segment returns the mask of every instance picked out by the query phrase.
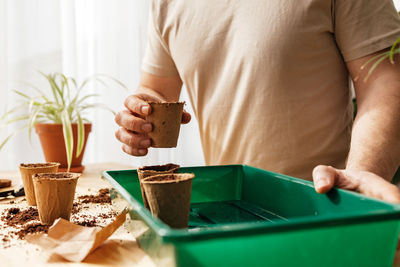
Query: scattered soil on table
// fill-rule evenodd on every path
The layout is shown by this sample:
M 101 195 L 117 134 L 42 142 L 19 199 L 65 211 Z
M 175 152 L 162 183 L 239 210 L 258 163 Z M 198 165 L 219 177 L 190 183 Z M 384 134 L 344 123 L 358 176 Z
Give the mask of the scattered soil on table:
M 48 225 L 43 225 L 39 223 L 31 223 L 33 224 L 28 224 L 23 226 L 21 230 L 13 232 L 10 232 L 13 234 L 17 236 L 19 240 L 20 239 L 24 239 L 27 234 L 40 233 L 42 232 L 47 233 L 50 226 Z
M 96 219 L 94 218 L 90 218 L 92 219 L 84 219 L 83 221 L 79 221 L 75 222 L 75 224 L 87 227 L 94 227 L 98 226 L 98 223 Z
M 36 208 L 30 207 L 28 209 L 22 210 L 19 208 L 9 208 L 6 212 L 1 218 L 1 220 L 5 222 L 6 225 L 16 227 L 26 223 L 33 220 L 38 220 L 38 211 Z
M 19 239 L 24 239 L 25 235 L 29 233 L 47 232 L 49 226 L 42 225 L 39 223 L 29 223 L 32 221 L 39 221 L 38 211 L 36 208 L 30 207 L 26 209 L 22 209 L 15 207 L 8 209 L 4 211 L 3 215 L 1 216 L 1 220 L 8 226 L 12 227 L 17 230 L 12 231 L 3 236 L 2 241 L 5 243 L 9 242 L 13 237 L 17 237 Z
M 111 202 L 110 193 L 108 188 L 104 188 L 106 189 L 101 189 L 99 190 L 97 195 L 86 195 L 78 197 L 81 203 L 90 203 L 107 204 L 111 204 Z
M 101 189 L 94 195 L 86 195 L 76 198 L 72 208 L 72 215 L 70 221 L 75 224 L 90 227 L 103 227 L 111 221 L 109 220 L 116 216 L 116 213 L 108 208 L 107 204 L 111 204 L 111 200 L 109 192 L 109 189 Z M 11 208 L 5 209 L 1 215 L 0 218 L 4 226 L 8 226 L 7 231 L 0 234 L 0 238 L 3 248 L 9 247 L 13 244 L 15 239 L 23 240 L 27 234 L 34 233 L 47 233 L 50 225 L 41 225 L 37 208 L 33 207 L 26 208 L 12 207 Z M 85 214 L 83 210 L 90 210 L 92 207 L 95 211 L 99 209 L 106 212 L 96 212 L 96 214 Z M 10 200 L 9 204 L 14 204 Z
M 109 211 L 111 212 L 97 214 L 96 216 L 92 215 L 84 214 L 72 216 L 74 217 L 70 219 L 72 222 L 78 225 L 89 227 L 102 227 L 108 220 L 109 219 L 114 218 L 117 214 L 113 211 Z
M 109 213 L 102 213 L 98 215 L 99 218 L 104 219 L 109 219 L 115 217 L 117 214 L 115 212 L 111 212 Z
M 72 214 L 75 214 L 81 211 L 82 208 L 78 202 L 74 202 L 73 204 L 72 211 L 71 210 Z

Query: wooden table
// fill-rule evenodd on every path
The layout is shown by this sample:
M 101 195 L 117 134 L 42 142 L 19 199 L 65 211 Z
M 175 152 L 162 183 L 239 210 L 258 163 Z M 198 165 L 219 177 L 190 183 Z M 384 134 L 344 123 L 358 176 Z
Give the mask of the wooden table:
M 10 248 L 0 249 L 0 266 L 20 267 L 29 264 L 29 266 L 69 266 L 67 267 L 77 266 L 155 266 L 151 259 L 139 247 L 132 235 L 127 232 L 122 226 L 109 240 L 91 254 L 82 263 L 76 263 L 68 262 L 57 256 L 52 256 L 42 250 L 38 247 L 23 241 L 17 246 L 11 246 Z M 82 177 L 79 179 L 77 187 L 77 194 L 95 193 L 99 188 L 109 187 L 108 183 L 102 179 L 100 174 L 103 170 L 122 169 L 128 169 L 133 167 L 124 165 L 109 163 L 95 164 L 88 165 Z M 18 171 L 11 171 L 7 172 L 0 172 L 0 178 L 12 178 L 14 184 L 19 182 L 19 175 Z M 9 200 L 2 200 L 0 203 L 0 213 L 5 209 L 10 207 Z M 394 266 L 400 266 L 400 254 L 397 250 Z
M 126 266 L 155 266 L 149 257 L 139 247 L 132 235 L 125 230 L 122 226 L 114 235 L 100 247 L 91 254 L 81 263 L 73 263 L 65 260 L 58 256 L 50 255 L 37 246 L 30 244 L 25 241 L 19 241 L 19 243 L 6 248 L 0 249 L 0 266 L 7 266 L 18 267 L 27 265 L 32 266 Z M 111 186 L 105 180 L 101 179 L 101 173 L 103 170 L 122 169 L 128 169 L 133 167 L 119 164 L 105 163 L 103 164 L 92 164 L 87 166 L 85 171 L 82 176 L 78 181 L 77 190 L 77 194 L 83 195 L 88 193 L 93 194 L 99 189 Z M 15 201 L 16 204 L 9 204 L 10 199 L 0 201 L 0 214 L 6 209 L 14 205 L 26 206 L 26 201 L 21 201 L 22 197 Z M 0 178 L 11 178 L 14 184 L 19 183 L 20 178 L 18 171 L 10 171 L 6 172 L 0 172 Z

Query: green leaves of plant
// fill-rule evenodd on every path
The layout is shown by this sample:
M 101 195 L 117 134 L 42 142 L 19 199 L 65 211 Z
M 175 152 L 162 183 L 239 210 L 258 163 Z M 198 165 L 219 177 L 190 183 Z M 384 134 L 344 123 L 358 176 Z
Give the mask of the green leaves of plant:
M 106 88 L 107 86 L 103 79 L 108 79 L 116 83 L 117 85 L 127 89 L 125 85 L 113 77 L 103 74 L 95 74 L 90 76 L 79 85 L 74 78 L 68 77 L 61 73 L 53 73 L 47 74 L 40 72 L 41 75 L 46 78 L 50 86 L 50 94 L 46 95 L 43 91 L 31 85 L 29 86 L 34 89 L 37 94 L 36 96 L 31 96 L 20 91 L 13 91 L 22 98 L 21 103 L 17 106 L 0 116 L 0 128 L 18 121 L 26 121 L 26 125 L 16 131 L 8 136 L 0 144 L 0 149 L 8 142 L 10 138 L 23 128 L 28 128 L 30 139 L 32 130 L 37 123 L 49 123 L 62 124 L 69 171 L 73 156 L 79 157 L 83 150 L 85 139 L 85 135 L 84 122 L 88 122 L 88 119 L 84 117 L 84 112 L 89 109 L 100 108 L 114 112 L 102 103 L 87 103 L 87 101 L 99 95 L 97 94 L 90 94 L 82 95 L 83 88 L 92 82 L 97 82 Z M 73 138 L 72 123 L 77 123 L 77 129 L 76 154 L 73 155 L 74 142 Z M 21 115 L 16 114 L 18 110 L 23 110 L 25 114 Z M 27 106 L 29 109 L 26 115 L 26 108 Z
M 375 56 L 368 60 L 361 68 L 362 69 L 366 68 L 369 64 L 373 63 L 369 70 L 365 79 L 366 81 L 373 72 L 384 60 L 389 59 L 392 64 L 394 64 L 394 57 L 395 55 L 400 53 L 400 37 L 399 37 L 392 46 L 389 51 L 387 51 L 381 54 Z
M 83 122 L 81 117 L 79 113 L 77 114 L 78 120 L 78 140 L 76 154 L 76 158 L 78 158 L 82 152 L 84 144 L 85 131 Z
M 61 118 L 62 119 L 63 131 L 65 145 L 67 158 L 68 167 L 67 172 L 68 172 L 71 166 L 72 158 L 73 144 L 74 146 L 72 127 L 69 115 L 67 111 L 68 110 L 63 110 Z

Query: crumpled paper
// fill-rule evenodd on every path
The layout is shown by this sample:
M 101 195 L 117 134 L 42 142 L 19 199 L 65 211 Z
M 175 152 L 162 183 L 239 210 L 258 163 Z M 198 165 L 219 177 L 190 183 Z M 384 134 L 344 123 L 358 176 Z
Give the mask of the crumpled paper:
M 25 239 L 30 243 L 36 244 L 53 254 L 56 254 L 72 262 L 81 262 L 92 252 L 111 236 L 125 221 L 126 217 L 126 210 L 125 210 L 118 215 L 114 221 L 103 228 L 95 227 L 86 227 L 74 224 L 62 218 L 57 219 L 49 229 L 47 234 L 42 233 L 40 234 L 31 234 L 26 236 Z

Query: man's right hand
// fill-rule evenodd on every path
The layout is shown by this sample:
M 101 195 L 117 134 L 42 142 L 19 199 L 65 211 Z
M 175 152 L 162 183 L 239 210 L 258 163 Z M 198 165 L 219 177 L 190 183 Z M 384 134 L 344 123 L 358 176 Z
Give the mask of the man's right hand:
M 151 107 L 146 101 L 155 102 L 171 102 L 178 101 L 182 85 L 182 82 L 179 76 L 159 76 L 144 72 L 142 72 L 140 84 L 137 90 L 136 94 L 128 96 L 125 100 L 124 104 L 126 109 L 118 113 L 115 117 L 115 121 L 121 127 L 115 132 L 116 137 L 122 144 L 122 150 L 126 153 L 135 156 L 143 156 L 148 153 L 148 149 L 151 145 L 151 141 L 147 134 L 153 130 L 153 126 L 145 119 L 152 112 Z M 191 118 L 190 114 L 184 111 L 182 117 L 182 123 L 188 123 Z
M 122 143 L 122 150 L 126 153 L 135 156 L 143 156 L 148 153 L 148 149 L 151 145 L 151 141 L 147 134 L 153 130 L 153 126 L 148 122 L 146 120 L 146 116 L 152 113 L 151 106 L 146 101 L 163 102 L 167 101 L 160 96 L 139 93 L 139 94 L 130 95 L 125 100 L 124 104 L 126 109 L 117 113 L 115 120 L 120 127 L 115 134 L 116 138 Z M 191 118 L 190 114 L 183 110 L 182 119 L 182 123 L 188 123 Z

